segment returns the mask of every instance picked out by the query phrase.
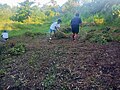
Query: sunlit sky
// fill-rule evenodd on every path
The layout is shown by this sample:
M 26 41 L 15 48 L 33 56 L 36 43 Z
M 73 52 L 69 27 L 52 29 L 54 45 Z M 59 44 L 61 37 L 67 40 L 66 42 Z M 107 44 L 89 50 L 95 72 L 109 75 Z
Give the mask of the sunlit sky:
M 18 4 L 19 3 L 24 1 L 26 0 L 0 0 L 0 4 L 7 4 L 11 6 L 17 6 Z M 29 1 L 34 1 L 41 4 L 41 5 L 45 4 L 51 0 L 31 0 Z M 67 1 L 69 0 L 54 0 L 58 2 L 56 3 L 61 6 L 63 4 Z

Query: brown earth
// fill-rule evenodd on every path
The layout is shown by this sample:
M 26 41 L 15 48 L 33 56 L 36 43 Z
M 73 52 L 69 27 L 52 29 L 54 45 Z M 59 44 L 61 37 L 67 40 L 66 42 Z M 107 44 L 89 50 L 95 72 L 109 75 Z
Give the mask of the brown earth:
M 16 43 L 20 42 L 24 43 L 26 48 L 26 52 L 22 55 L 14 56 L 12 56 L 8 54 L 5 56 L 5 54 L 1 54 L 1 68 L 5 70 L 5 73 L 1 74 L 0 77 L 0 90 L 120 90 L 120 43 L 118 42 L 111 42 L 105 45 L 101 45 L 94 43 L 90 43 L 87 41 L 83 42 L 80 40 L 74 42 L 70 39 L 69 38 L 65 39 L 55 39 L 48 42 L 45 38 L 46 37 L 35 37 L 34 39 L 30 37 L 26 37 L 22 36 L 23 37 L 16 38 L 12 38 L 8 41 L 8 45 L 12 42 Z

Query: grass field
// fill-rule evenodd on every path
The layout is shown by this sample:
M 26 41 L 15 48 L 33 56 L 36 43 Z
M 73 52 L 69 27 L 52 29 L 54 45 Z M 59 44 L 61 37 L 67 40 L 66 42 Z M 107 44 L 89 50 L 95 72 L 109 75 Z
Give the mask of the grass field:
M 49 29 L 50 24 L 43 24 L 45 25 L 37 24 L 29 24 L 15 23 L 7 23 L 9 24 L 4 25 L 6 24 L 1 25 L 0 28 L 0 34 L 4 31 L 2 30 L 7 30 L 9 33 L 9 37 L 12 37 L 22 35 L 27 32 L 38 33 L 47 33 Z
M 120 41 L 120 37 L 119 33 L 120 31 L 119 27 L 112 26 L 102 25 L 82 25 L 84 26 L 80 27 L 80 33 L 81 39 L 85 39 L 87 36 L 89 40 L 89 33 L 91 38 L 92 35 L 92 41 L 95 41 L 95 43 L 97 39 L 97 42 L 101 42 L 102 39 L 105 43 L 106 41 L 106 39 L 111 38 L 109 39 L 111 40 Z M 15 22 L 17 23 L 1 23 L 0 26 L 0 34 L 4 31 L 2 30 L 7 30 L 9 34 L 9 37 L 21 36 L 26 33 L 28 32 L 29 33 L 39 33 L 44 34 L 48 33 L 49 29 L 51 23 L 37 24 L 33 24 L 21 23 Z M 63 31 L 67 30 L 68 27 L 70 30 L 70 25 L 67 25 L 63 23 L 61 25 L 61 30 Z M 111 28 L 110 29 L 109 33 L 103 34 L 105 33 L 101 33 L 107 29 L 107 28 Z M 71 32 L 67 34 L 69 34 L 72 32 L 70 31 L 68 32 Z M 92 31 L 93 33 L 90 32 Z M 106 37 L 107 34 L 107 38 Z

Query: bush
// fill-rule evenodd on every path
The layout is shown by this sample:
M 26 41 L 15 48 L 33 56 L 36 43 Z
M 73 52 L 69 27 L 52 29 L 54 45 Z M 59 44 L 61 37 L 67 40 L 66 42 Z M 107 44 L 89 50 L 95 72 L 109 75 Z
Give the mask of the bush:
M 71 27 L 69 26 L 62 26 L 64 27 L 60 28 L 60 32 L 61 31 L 65 33 L 70 33 L 71 31 Z
M 113 31 L 116 33 L 120 33 L 120 29 L 117 29 Z
M 67 38 L 67 34 L 60 32 L 56 32 L 56 38 L 59 39 L 63 38 Z
M 63 38 L 68 38 L 68 34 L 72 31 L 71 30 L 70 26 L 62 26 L 64 27 L 60 28 L 60 30 L 56 32 L 56 36 L 58 39 Z
M 9 49 L 8 52 L 9 54 L 14 55 L 20 55 L 24 53 L 25 53 L 26 49 L 24 44 L 20 43 L 18 45 L 17 43 L 14 47 Z
M 120 41 L 120 36 L 114 36 L 113 39 L 115 41 Z
M 112 24 L 115 26 L 120 26 L 120 17 L 116 18 L 115 18 Z
M 91 43 L 92 42 L 103 44 L 106 44 L 107 42 L 106 38 L 101 34 L 97 34 L 95 35 L 94 35 L 89 39 Z
M 0 55 L 6 50 L 5 46 L 0 46 Z
M 95 31 L 92 30 L 88 32 L 86 39 L 90 41 L 91 42 L 93 42 L 103 44 L 107 44 L 105 43 L 109 42 L 113 40 L 112 34 L 109 32 L 108 28 L 104 28 L 104 29 L 97 31 L 99 30 L 93 30 Z

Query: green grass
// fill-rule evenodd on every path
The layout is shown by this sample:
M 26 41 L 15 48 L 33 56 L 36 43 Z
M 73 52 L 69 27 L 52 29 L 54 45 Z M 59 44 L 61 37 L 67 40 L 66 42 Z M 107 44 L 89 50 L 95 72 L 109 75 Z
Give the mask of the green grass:
M 4 31 L 2 30 L 7 30 L 9 34 L 9 37 L 19 36 L 22 35 L 27 32 L 38 33 L 47 33 L 49 29 L 50 25 L 49 23 L 47 24 L 42 24 L 44 25 L 38 24 L 29 24 L 15 23 L 10 23 L 8 24 L 7 24 L 6 28 L 1 30 L 0 29 L 0 34 Z M 10 29 L 8 28 L 12 28 L 12 30 Z
M 23 23 L 25 24 L 21 23 L 15 22 L 17 23 L 9 23 L 5 24 L 5 27 L 4 28 L 6 29 L 0 30 L 0 34 L 4 31 L 2 30 L 7 30 L 9 33 L 9 37 L 21 36 L 26 33 L 28 32 L 32 34 L 32 33 L 36 35 L 35 33 L 39 33 L 43 34 L 48 33 L 49 29 L 51 23 L 47 23 L 40 25 L 42 24 L 29 24 Z M 90 31 L 94 32 L 95 31 L 97 33 L 101 32 L 101 28 L 102 29 L 106 27 L 106 25 L 98 25 L 96 26 L 86 26 L 80 27 L 80 33 L 81 39 L 83 39 L 87 37 L 89 32 Z M 61 28 L 64 28 L 62 29 L 67 28 L 71 26 L 65 24 L 61 24 Z M 119 41 L 119 39 L 118 35 L 115 34 L 113 38 L 114 39 L 118 41 Z M 11 28 L 12 28 L 12 30 L 8 29 Z M 118 38 L 116 38 L 117 35 Z M 113 26 L 108 26 L 111 27 Z

